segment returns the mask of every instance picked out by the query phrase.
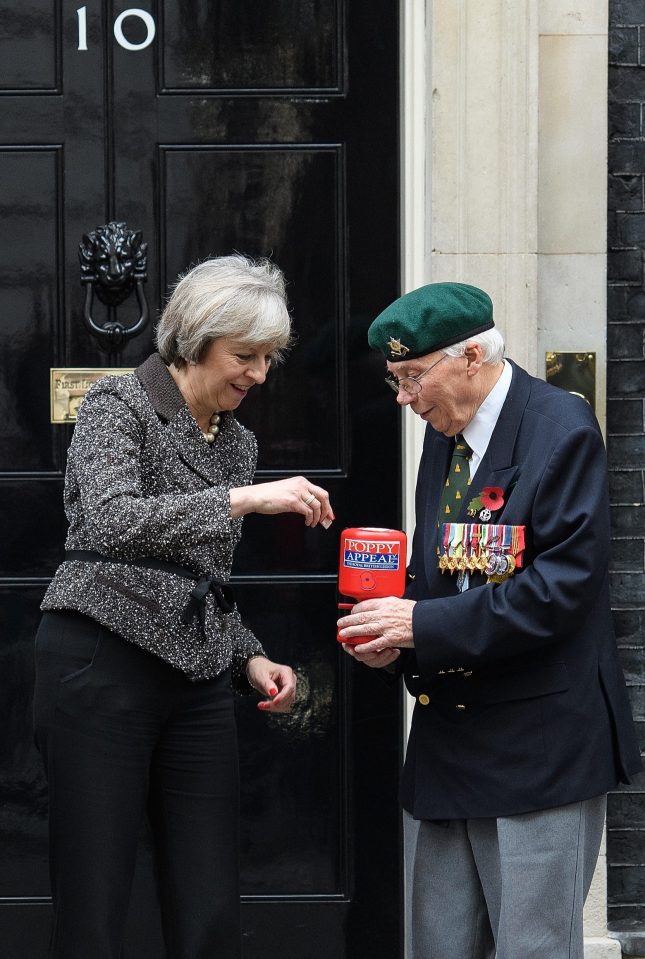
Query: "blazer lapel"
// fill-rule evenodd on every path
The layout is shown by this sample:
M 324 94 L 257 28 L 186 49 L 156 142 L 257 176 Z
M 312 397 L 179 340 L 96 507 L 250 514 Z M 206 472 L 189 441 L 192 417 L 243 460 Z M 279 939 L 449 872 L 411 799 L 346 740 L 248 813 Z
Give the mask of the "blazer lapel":
M 528 375 L 509 360 L 513 369 L 513 376 L 510 388 L 494 429 L 487 449 L 471 482 L 469 495 L 465 501 L 458 517 L 458 522 L 476 521 L 467 515 L 468 503 L 486 487 L 499 487 L 507 493 L 520 468 L 512 463 L 517 436 L 530 393 L 530 381 Z M 497 523 L 501 522 L 507 500 L 505 496 L 505 504 L 501 511 L 494 514 L 493 522 Z
M 166 423 L 165 438 L 170 443 L 181 460 L 189 469 L 210 485 L 218 480 L 219 460 L 205 441 L 198 426 L 172 376 L 160 355 L 156 353 L 150 356 L 135 372 L 147 394 L 156 413 Z M 225 414 L 222 418 L 221 431 L 217 442 L 221 445 L 226 442 L 230 426 L 229 415 Z
M 213 450 L 206 442 L 194 418 L 186 406 L 167 424 L 167 438 L 173 445 L 178 456 L 187 467 L 210 485 L 215 481 L 218 462 L 218 457 L 213 455 Z M 217 441 L 221 446 L 223 438 L 223 422 Z
M 433 431 L 433 441 L 426 450 L 425 459 L 426 463 L 423 475 L 419 477 L 419 482 L 423 484 L 426 500 L 423 520 L 424 540 L 424 563 L 427 579 L 429 584 L 440 575 L 437 565 L 437 548 L 439 541 L 441 522 L 439 516 L 440 501 L 454 446 L 454 441 L 442 434 Z

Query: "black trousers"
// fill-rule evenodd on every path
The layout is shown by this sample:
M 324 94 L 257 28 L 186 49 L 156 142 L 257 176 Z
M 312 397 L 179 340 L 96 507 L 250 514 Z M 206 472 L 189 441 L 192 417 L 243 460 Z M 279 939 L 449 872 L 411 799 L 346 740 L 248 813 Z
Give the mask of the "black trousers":
M 183 674 L 82 615 L 72 612 L 44 613 L 36 641 L 35 735 L 45 763 L 49 783 L 50 864 L 54 914 L 50 959 L 116 959 L 120 958 L 141 823 L 148 812 L 155 849 L 163 927 L 168 959 L 236 959 L 240 956 L 238 833 L 239 805 L 238 758 L 232 696 L 228 673 L 202 683 L 191 683 Z

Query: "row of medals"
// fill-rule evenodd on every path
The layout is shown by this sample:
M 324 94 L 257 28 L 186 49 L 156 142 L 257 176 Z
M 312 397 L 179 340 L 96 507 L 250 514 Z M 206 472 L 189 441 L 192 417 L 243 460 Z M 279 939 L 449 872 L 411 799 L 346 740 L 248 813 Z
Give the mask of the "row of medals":
M 438 562 L 439 569 L 443 572 L 481 572 L 487 575 L 509 576 L 514 572 L 516 565 L 515 557 L 511 554 L 488 554 L 481 552 L 477 555 L 470 555 L 450 556 L 446 554 L 441 555 Z

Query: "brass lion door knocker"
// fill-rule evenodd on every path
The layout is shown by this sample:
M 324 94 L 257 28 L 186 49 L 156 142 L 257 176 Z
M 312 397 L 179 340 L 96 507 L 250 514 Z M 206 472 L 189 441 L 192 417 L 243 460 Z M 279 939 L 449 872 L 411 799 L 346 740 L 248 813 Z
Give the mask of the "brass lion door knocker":
M 147 279 L 147 244 L 142 242 L 142 232 L 129 230 L 124 222 L 112 221 L 84 235 L 79 247 L 79 257 L 81 269 L 81 282 L 86 288 L 83 316 L 86 326 L 102 347 L 112 353 L 120 352 L 126 340 L 138 335 L 147 325 L 149 318 L 149 310 L 143 285 Z M 136 322 L 128 328 L 114 318 L 113 311 L 129 297 L 135 290 L 140 314 Z M 98 299 L 108 307 L 108 319 L 100 325 L 93 317 L 94 292 Z

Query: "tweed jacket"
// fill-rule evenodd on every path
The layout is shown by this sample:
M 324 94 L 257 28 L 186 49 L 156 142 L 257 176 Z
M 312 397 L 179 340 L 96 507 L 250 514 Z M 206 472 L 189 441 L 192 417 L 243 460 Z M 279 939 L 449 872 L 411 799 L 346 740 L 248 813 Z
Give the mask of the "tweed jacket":
M 249 690 L 243 675 L 248 656 L 263 652 L 260 642 L 242 623 L 238 611 L 223 613 L 210 591 L 204 599 L 203 625 L 197 615 L 183 622 L 182 614 L 189 601 L 194 582 L 166 570 L 138 567 L 135 560 L 144 558 L 176 563 L 200 575 L 208 574 L 229 581 L 234 549 L 241 535 L 242 520 L 231 517 L 229 489 L 252 483 L 257 457 L 256 439 L 228 412 L 222 415 L 221 430 L 215 443 L 209 447 L 160 355 L 154 353 L 132 374 L 104 377 L 90 389 L 80 409 L 67 463 L 64 498 L 69 527 L 66 550 L 90 550 L 118 560 L 135 561 L 134 566 L 107 562 L 66 561 L 59 567 L 43 599 L 42 610 L 73 610 L 83 613 L 186 673 L 193 680 L 209 679 L 232 666 L 234 685 Z
M 414 578 L 406 593 L 414 601 L 413 628 L 415 647 L 400 658 L 408 689 L 416 700 L 402 783 L 402 805 L 418 820 L 507 816 L 554 807 L 600 795 L 641 770 L 639 750 L 613 632 L 609 594 L 608 558 L 610 538 L 606 459 L 600 430 L 588 404 L 531 376 L 514 364 L 512 383 L 491 438 L 456 522 L 474 522 L 467 515 L 468 502 L 486 487 L 500 487 L 504 501 L 489 522 L 525 527 L 526 546 L 523 566 L 504 582 L 487 584 L 485 575 L 472 574 L 470 588 L 458 593 L 455 576 L 441 574 L 437 560 L 439 505 L 454 443 L 428 426 L 418 475 L 415 531 L 411 561 Z

